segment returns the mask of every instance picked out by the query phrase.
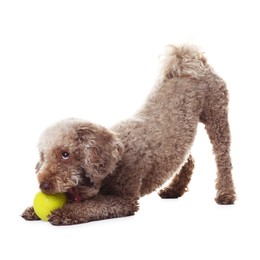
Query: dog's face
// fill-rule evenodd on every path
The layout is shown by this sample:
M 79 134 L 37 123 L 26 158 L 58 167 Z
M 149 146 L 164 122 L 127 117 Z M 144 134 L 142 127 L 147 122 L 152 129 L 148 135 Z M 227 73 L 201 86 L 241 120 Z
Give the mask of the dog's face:
M 85 197 L 90 197 L 97 194 L 104 178 L 114 170 L 117 162 L 120 159 L 123 152 L 123 145 L 119 138 L 111 131 L 99 126 L 84 121 L 73 119 L 68 119 L 60 122 L 45 130 L 40 138 L 38 146 L 40 154 L 40 159 L 36 166 L 36 171 L 41 190 L 46 193 L 53 193 L 68 192 L 76 187 L 84 187 Z

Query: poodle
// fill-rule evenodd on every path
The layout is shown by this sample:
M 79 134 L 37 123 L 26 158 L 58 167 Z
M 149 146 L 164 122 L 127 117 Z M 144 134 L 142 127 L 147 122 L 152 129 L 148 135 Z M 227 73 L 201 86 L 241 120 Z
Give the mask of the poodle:
M 228 120 L 228 92 L 224 81 L 216 75 L 204 56 L 196 47 L 183 45 L 178 47 L 170 45 L 162 56 L 162 64 L 160 73 L 153 90 L 143 107 L 133 117 L 114 126 L 110 130 L 84 120 L 70 118 L 58 122 L 44 131 L 39 140 L 39 146 L 40 159 L 36 166 L 36 171 L 40 189 L 47 194 L 60 193 L 67 193 L 70 201 L 61 208 L 52 211 L 48 218 L 49 222 L 54 225 L 69 225 L 104 219 L 134 215 L 139 207 L 138 202 L 139 198 L 154 191 L 171 178 L 168 186 L 159 191 L 159 195 L 163 198 L 177 198 L 183 195 L 191 178 L 194 165 L 190 150 L 195 138 L 197 128 L 199 121 L 204 124 L 213 147 L 217 168 L 217 177 L 216 184 L 217 194 L 215 199 L 218 204 L 233 204 L 236 198 L 235 190 L 231 173 L 232 167 L 230 155 L 230 132 Z M 32 207 L 28 207 L 21 216 L 27 220 L 39 220 Z

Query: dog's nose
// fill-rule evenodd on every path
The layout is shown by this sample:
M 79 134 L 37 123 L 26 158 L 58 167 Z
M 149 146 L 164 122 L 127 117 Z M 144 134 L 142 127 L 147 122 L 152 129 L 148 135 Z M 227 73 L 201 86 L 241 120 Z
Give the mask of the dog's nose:
M 46 182 L 42 182 L 40 185 L 40 189 L 44 192 L 48 192 L 49 191 L 51 187 L 50 183 Z

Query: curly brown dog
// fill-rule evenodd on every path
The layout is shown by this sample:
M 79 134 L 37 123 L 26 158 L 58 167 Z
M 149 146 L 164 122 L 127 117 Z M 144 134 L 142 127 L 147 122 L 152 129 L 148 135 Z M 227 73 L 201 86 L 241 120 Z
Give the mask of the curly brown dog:
M 110 130 L 83 120 L 73 119 L 68 119 L 61 121 L 47 129 L 40 138 L 39 144 L 40 160 L 36 167 L 37 174 L 41 190 L 46 193 L 67 193 L 71 201 L 59 209 L 53 211 L 49 216 L 49 221 L 55 225 L 65 225 L 81 223 L 97 220 L 133 215 L 138 209 L 138 201 L 140 197 L 153 191 L 171 177 L 173 178 L 169 186 L 160 191 L 159 195 L 163 198 L 176 198 L 182 196 L 185 191 L 190 180 L 193 168 L 193 161 L 190 155 L 190 150 L 194 140 L 199 122 L 204 123 L 213 147 L 218 171 L 216 184 L 217 194 L 215 201 L 220 204 L 233 204 L 236 197 L 231 173 L 230 144 L 230 133 L 228 121 L 228 93 L 224 81 L 214 73 L 204 57 L 195 47 L 185 46 L 178 47 L 168 46 L 162 65 L 161 75 L 143 108 L 132 118 L 116 125 Z M 26 209 L 22 215 L 27 220 L 39 220 L 31 207 Z

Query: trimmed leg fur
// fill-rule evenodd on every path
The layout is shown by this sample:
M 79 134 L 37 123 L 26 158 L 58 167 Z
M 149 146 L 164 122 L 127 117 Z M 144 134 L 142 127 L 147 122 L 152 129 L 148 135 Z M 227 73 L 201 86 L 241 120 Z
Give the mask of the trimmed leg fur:
M 215 199 L 218 204 L 226 205 L 229 204 L 234 204 L 236 199 L 236 195 L 231 172 L 232 168 L 231 160 L 230 155 L 230 131 L 229 127 L 227 109 L 226 110 L 227 105 L 220 103 L 218 107 L 214 110 L 209 109 L 204 112 L 201 117 L 201 121 L 205 124 L 205 127 L 211 142 L 213 146 L 213 149 L 217 166 L 217 175 L 216 184 L 217 194 Z
M 194 167 L 194 162 L 191 155 L 190 155 L 187 161 L 181 169 L 179 174 L 177 174 L 169 185 L 165 188 L 159 191 L 159 196 L 162 198 L 176 198 L 181 197 L 184 193 L 188 191 L 187 187 L 191 179 L 191 177 Z
M 220 128 L 218 124 L 215 119 L 206 125 L 206 129 L 213 145 L 213 149 L 215 154 L 216 162 L 218 170 L 217 173 L 216 187 L 217 191 L 217 195 L 215 199 L 218 204 L 233 204 L 236 198 L 232 177 L 231 173 L 232 167 L 229 149 L 230 145 L 230 137 L 229 128 L 226 116 L 222 115 L 221 117 L 217 118 L 217 121 L 222 121 Z

